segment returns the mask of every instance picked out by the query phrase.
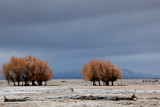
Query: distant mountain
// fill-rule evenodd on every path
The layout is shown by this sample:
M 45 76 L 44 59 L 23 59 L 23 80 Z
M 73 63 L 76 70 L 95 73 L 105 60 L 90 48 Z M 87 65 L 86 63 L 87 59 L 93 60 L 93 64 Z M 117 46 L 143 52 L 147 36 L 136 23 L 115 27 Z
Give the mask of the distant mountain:
M 72 71 L 74 72 L 63 72 L 57 73 L 55 72 L 52 77 L 52 79 L 82 79 L 82 77 L 80 73 L 81 72 L 76 72 Z
M 136 72 L 132 71 L 127 69 L 121 68 L 121 72 L 123 76 L 122 78 L 125 79 L 147 79 L 160 78 L 160 76 L 148 74 Z M 80 72 L 76 72 L 72 71 L 74 72 L 68 72 L 58 73 L 54 73 L 52 78 L 55 79 L 82 79 L 82 74 L 81 76 Z
M 133 71 L 122 68 L 121 67 L 121 72 L 123 76 L 122 78 L 125 79 L 147 79 L 160 78 L 160 76 L 148 74 L 136 72 L 133 72 Z

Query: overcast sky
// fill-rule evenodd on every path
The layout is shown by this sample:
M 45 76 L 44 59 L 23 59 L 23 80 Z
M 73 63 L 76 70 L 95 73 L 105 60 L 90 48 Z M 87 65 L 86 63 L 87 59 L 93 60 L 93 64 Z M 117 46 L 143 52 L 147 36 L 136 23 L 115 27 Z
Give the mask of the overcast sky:
M 48 61 L 50 66 L 54 73 L 72 72 L 76 73 L 79 72 L 83 64 L 94 58 L 110 60 L 119 67 L 131 70 L 137 72 L 156 74 L 160 74 L 160 48 L 159 50 L 160 42 L 160 0 L 0 0 L 0 65 L 8 61 L 12 55 L 19 57 L 30 55 L 33 55 Z

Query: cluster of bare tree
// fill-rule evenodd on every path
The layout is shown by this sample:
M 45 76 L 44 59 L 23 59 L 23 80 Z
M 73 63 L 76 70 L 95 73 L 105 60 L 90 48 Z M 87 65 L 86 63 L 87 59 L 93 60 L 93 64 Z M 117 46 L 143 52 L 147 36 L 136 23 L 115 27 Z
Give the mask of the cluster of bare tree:
M 42 59 L 38 59 L 34 56 L 29 56 L 21 58 L 16 57 L 12 56 L 9 63 L 6 63 L 2 65 L 2 71 L 4 78 L 8 81 L 8 85 L 11 80 L 16 86 L 16 82 L 17 82 L 19 86 L 21 81 L 23 85 L 29 85 L 29 82 L 32 82 L 32 85 L 36 85 L 35 83 L 37 80 L 38 85 L 42 85 L 42 81 L 43 83 L 44 81 L 46 86 L 46 82 L 51 79 L 53 73 L 52 70 L 50 70 L 49 66 L 47 61 L 43 61 Z
M 101 85 L 100 82 L 101 81 L 103 81 L 104 85 L 108 86 L 110 81 L 112 82 L 112 86 L 113 84 L 113 82 L 122 77 L 121 72 L 121 70 L 115 65 L 111 63 L 113 62 L 107 61 L 107 62 L 104 60 L 96 60 L 94 59 L 88 63 L 84 64 L 81 71 L 83 77 L 85 81 L 92 81 L 94 86 L 95 84 L 96 86 L 95 82 L 98 81 L 99 85 Z

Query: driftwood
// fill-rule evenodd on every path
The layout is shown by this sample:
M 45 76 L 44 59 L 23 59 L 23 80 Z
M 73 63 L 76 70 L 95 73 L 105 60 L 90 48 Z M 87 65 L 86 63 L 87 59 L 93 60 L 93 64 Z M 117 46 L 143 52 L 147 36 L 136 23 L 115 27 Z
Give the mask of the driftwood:
M 137 96 L 135 95 L 136 93 L 136 89 L 135 91 L 131 98 L 134 100 L 137 100 Z
M 158 78 L 157 80 L 143 80 L 143 82 L 158 82 Z
M 136 100 L 135 96 L 134 95 L 131 97 L 117 97 L 119 96 L 113 97 L 115 96 L 109 97 L 105 97 L 93 96 L 89 95 L 91 96 L 75 96 L 70 99 L 74 99 L 85 100 L 110 100 L 114 101 L 123 100 Z
M 106 97 L 92 96 L 93 95 L 87 96 L 79 96 L 79 95 L 71 97 L 71 99 L 75 99 L 86 100 L 111 100 L 115 101 L 122 100 L 132 100 L 136 101 L 137 100 L 137 96 L 135 95 L 136 93 L 136 89 L 135 91 L 131 97 L 124 97 L 114 96 Z
M 160 100 L 160 98 L 156 97 L 152 97 L 150 98 L 146 98 L 149 99 L 153 99 Z
M 66 96 L 60 97 L 46 98 L 49 99 L 56 99 L 54 100 L 61 99 L 73 99 L 77 100 L 75 99 L 80 100 L 110 100 L 114 101 L 123 100 L 131 100 L 136 101 L 137 99 L 137 98 L 134 93 L 131 97 L 125 97 L 111 96 L 105 97 L 95 96 L 91 96 L 93 95 L 87 96 L 79 95 L 68 97 Z
M 9 99 L 4 96 L 4 102 L 21 102 L 29 100 L 29 97 L 22 98 L 16 99 Z

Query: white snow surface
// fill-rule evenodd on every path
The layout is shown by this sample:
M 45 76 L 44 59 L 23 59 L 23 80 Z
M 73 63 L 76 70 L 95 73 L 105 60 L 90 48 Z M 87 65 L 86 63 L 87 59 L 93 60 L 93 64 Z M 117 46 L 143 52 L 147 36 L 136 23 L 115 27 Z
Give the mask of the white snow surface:
M 0 90 L 0 95 L 16 94 L 31 93 L 45 93 L 46 91 L 50 91 L 59 92 L 67 90 L 65 89 L 66 88 L 62 89 L 50 87 L 38 87 L 34 86 L 36 87 L 2 87 Z
M 0 90 L 0 95 L 16 94 L 31 93 L 44 93 L 48 91 L 53 92 L 70 92 L 70 88 L 66 87 L 44 87 L 32 86 L 30 87 L 2 87 Z M 117 89 L 74 89 L 74 92 L 77 93 L 92 94 L 102 94 L 106 93 L 111 94 L 117 94 L 122 93 L 120 94 L 134 93 L 135 91 L 135 90 L 131 90 Z M 141 93 L 145 92 L 150 93 L 160 93 L 160 90 L 137 90 L 136 89 L 136 93 Z

